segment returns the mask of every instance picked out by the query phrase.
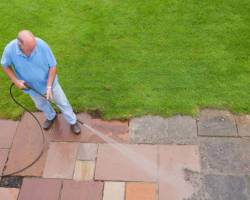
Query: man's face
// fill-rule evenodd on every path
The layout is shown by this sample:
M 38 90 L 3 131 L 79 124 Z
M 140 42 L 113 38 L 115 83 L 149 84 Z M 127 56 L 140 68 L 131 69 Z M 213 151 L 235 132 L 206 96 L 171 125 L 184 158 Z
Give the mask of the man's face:
M 22 51 L 26 56 L 30 56 L 35 48 L 36 47 L 36 43 L 35 41 L 31 42 L 25 42 L 27 43 L 19 41 L 18 43 L 20 48 Z

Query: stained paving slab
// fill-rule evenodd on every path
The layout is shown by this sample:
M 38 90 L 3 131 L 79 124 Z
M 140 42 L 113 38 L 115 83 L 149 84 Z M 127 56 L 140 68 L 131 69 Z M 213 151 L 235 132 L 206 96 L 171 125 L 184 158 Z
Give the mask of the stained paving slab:
M 137 118 L 131 120 L 129 128 L 130 142 L 133 143 L 137 143 L 160 144 L 192 144 L 196 143 L 197 135 L 197 131 L 196 120 L 189 116 L 178 116 L 180 115 L 166 119 L 156 116 L 149 116 Z
M 220 110 L 216 110 L 206 109 L 201 111 L 198 121 L 198 132 L 199 136 L 221 136 L 225 137 L 227 136 L 231 137 L 233 136 L 237 137 L 237 129 L 234 116 L 228 111 Z
M 186 199 L 192 197 L 195 192 L 197 186 L 193 187 L 194 186 L 187 178 L 185 171 L 188 170 L 198 173 L 200 172 L 200 162 L 199 155 L 198 146 L 192 145 L 161 145 L 159 148 L 159 200 L 172 199 L 179 200 Z
M 201 159 L 202 171 L 206 173 L 219 174 L 217 173 L 228 174 L 246 174 L 250 173 L 250 141 L 238 138 L 201 138 L 199 146 Z
M 223 175 L 205 175 L 203 179 L 203 183 L 204 193 L 207 200 L 214 200 L 218 199 L 227 200 L 249 200 L 250 196 L 248 194 L 248 188 L 247 183 L 243 176 Z

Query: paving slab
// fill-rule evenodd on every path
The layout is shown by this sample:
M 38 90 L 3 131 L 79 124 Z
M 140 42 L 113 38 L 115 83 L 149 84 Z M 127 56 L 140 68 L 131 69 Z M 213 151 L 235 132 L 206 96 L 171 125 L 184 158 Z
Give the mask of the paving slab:
M 103 182 L 85 181 L 79 181 L 65 180 L 63 184 L 63 187 L 61 195 L 61 200 L 85 200 L 102 200 L 103 192 Z
M 1 188 L 0 186 L 0 199 L 3 200 L 17 200 L 19 192 L 19 189 L 13 188 Z
M 222 110 L 209 109 L 205 109 L 201 111 L 198 121 L 198 135 L 203 136 L 219 136 L 228 137 L 237 136 L 237 130 L 235 120 L 233 115 L 228 111 Z
M 169 134 L 169 138 L 176 144 L 188 144 L 195 143 L 197 136 L 197 126 L 196 119 L 193 118 L 189 116 L 185 116 L 177 115 L 179 116 L 175 116 L 168 119 L 169 123 L 169 128 L 168 130 Z
M 245 176 L 246 185 L 248 192 L 249 199 L 248 197 L 249 200 L 250 198 L 250 175 L 246 175 L 248 176 Z
M 25 178 L 22 185 L 19 196 L 18 200 L 58 200 L 62 184 L 62 180 L 50 179 L 30 178 Z
M 128 122 L 123 122 L 114 120 L 110 121 L 105 121 L 100 119 L 96 119 L 92 118 L 89 114 L 84 113 L 80 113 L 82 114 L 77 115 L 77 118 L 90 126 L 117 141 L 127 143 L 128 141 Z M 105 141 L 96 135 L 88 129 L 86 127 L 82 126 L 81 127 L 82 130 L 80 135 L 75 135 L 71 132 L 69 124 L 66 122 L 62 115 L 59 115 L 58 119 L 56 120 L 55 125 L 53 128 L 54 134 L 52 134 L 52 141 L 65 141 L 63 142 L 71 141 L 75 141 L 89 143 L 105 143 Z
M 6 120 L 0 120 L 0 125 L 1 129 L 0 134 L 0 148 L 10 148 L 13 140 L 14 135 L 15 135 L 18 123 L 18 121 Z
M 169 139 L 168 141 L 169 135 L 168 129 L 169 127 L 168 120 L 158 116 L 144 116 L 146 117 L 135 118 L 130 121 L 129 128 L 129 132 L 130 142 L 137 143 L 142 143 L 153 144 L 165 141 L 168 143 L 170 143 Z
M 109 181 L 105 182 L 104 189 L 103 200 L 124 200 L 125 194 L 125 183 L 123 182 L 107 182 Z
M 49 149 L 47 158 L 46 163 L 43 174 L 43 177 L 48 178 L 59 178 L 72 179 L 75 167 L 75 165 L 79 143 L 74 143 L 56 142 L 52 142 Z
M 234 174 L 238 175 L 241 174 L 250 173 L 250 141 L 242 139 L 236 138 L 201 138 L 199 148 L 200 148 L 201 160 L 202 170 L 204 173 L 215 174 Z
M 5 167 L 5 164 L 8 157 L 8 149 L 0 149 L 0 175 L 2 175 L 4 167 Z
M 200 171 L 195 171 L 187 169 L 185 169 L 184 172 L 184 180 L 190 185 L 192 185 L 192 189 L 193 191 L 192 196 L 190 193 L 188 200 L 206 200 L 203 190 L 202 183 L 201 178 L 202 180 L 202 175 Z
M 95 168 L 95 162 L 93 161 L 81 161 L 77 160 L 76 163 L 74 172 L 74 176 L 73 179 L 76 180 L 93 180 Z
M 98 144 L 90 143 L 80 143 L 78 152 L 77 157 L 78 160 L 88 161 L 95 160 L 97 155 Z
M 150 145 L 146 145 L 116 144 L 111 145 L 107 144 L 101 144 L 99 146 L 96 165 L 95 178 L 96 180 L 119 181 L 155 181 L 157 177 L 157 146 Z
M 206 175 L 203 179 L 203 184 L 205 195 L 207 200 L 213 200 L 217 199 L 224 200 L 248 200 L 249 198 L 248 194 L 247 193 L 247 185 L 245 181 L 243 176 L 217 175 Z
M 132 119 L 130 123 L 129 130 L 130 142 L 135 143 L 160 144 L 169 144 L 173 143 L 178 144 L 186 144 L 195 143 L 197 136 L 197 129 L 196 120 L 191 117 L 187 116 L 182 116 L 178 115 L 167 119 L 161 117 L 155 116 L 149 116 L 138 118 Z
M 250 115 L 245 115 L 241 116 L 236 116 L 236 118 L 235 116 L 237 125 L 238 129 L 238 132 L 240 136 L 250 137 Z
M 27 169 L 15 175 L 28 176 L 41 176 L 42 174 L 46 158 L 47 149 L 48 147 L 47 140 L 46 138 L 45 146 L 43 146 L 43 138 L 41 134 L 41 130 L 36 122 L 30 114 L 25 113 L 22 118 L 17 127 L 17 129 L 9 155 L 9 157 L 5 174 L 8 174 L 19 170 L 25 167 L 33 162 L 44 148 L 44 153 L 42 156 L 34 165 Z M 42 113 L 34 113 L 41 123 L 44 119 Z M 49 135 L 49 131 L 44 133 Z
M 194 145 L 170 145 L 166 146 L 160 145 L 159 148 L 159 200 L 171 199 L 178 200 L 187 199 L 193 196 L 195 189 L 192 184 L 192 183 L 185 179 L 185 170 L 193 171 L 196 172 L 200 172 L 200 166 L 199 151 L 198 146 Z
M 156 184 L 152 183 L 127 183 L 126 186 L 126 199 L 124 200 L 156 200 Z

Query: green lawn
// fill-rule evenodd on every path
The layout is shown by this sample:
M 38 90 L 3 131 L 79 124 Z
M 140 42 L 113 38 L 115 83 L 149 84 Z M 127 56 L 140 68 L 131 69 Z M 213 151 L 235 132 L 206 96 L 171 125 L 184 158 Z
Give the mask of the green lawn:
M 238 113 L 250 113 L 250 0 L 140 0 L 136 1 L 128 0 L 28 0 L 0 0 L 0 47 L 1 51 L 10 40 L 16 37 L 17 32 L 21 29 L 30 29 L 37 36 L 48 42 L 57 58 L 60 82 L 72 105 L 77 112 L 95 110 L 99 110 L 106 119 L 116 118 L 123 119 L 146 114 L 158 114 L 166 117 L 177 113 L 196 115 L 200 108 L 209 107 L 224 109 L 225 108 Z M 8 92 L 10 82 L 1 71 L 0 76 L 0 118 L 17 118 L 23 111 L 11 101 Z M 16 90 L 15 95 L 28 106 L 35 110 L 34 106 L 29 97 Z

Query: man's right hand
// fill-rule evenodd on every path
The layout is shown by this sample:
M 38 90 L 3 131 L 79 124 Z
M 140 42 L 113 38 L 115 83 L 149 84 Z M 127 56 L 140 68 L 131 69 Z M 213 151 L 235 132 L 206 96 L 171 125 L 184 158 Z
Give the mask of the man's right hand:
M 14 83 L 16 86 L 17 87 L 20 89 L 25 89 L 26 88 L 25 83 L 25 81 L 23 80 L 18 80 L 18 79 L 14 81 Z

